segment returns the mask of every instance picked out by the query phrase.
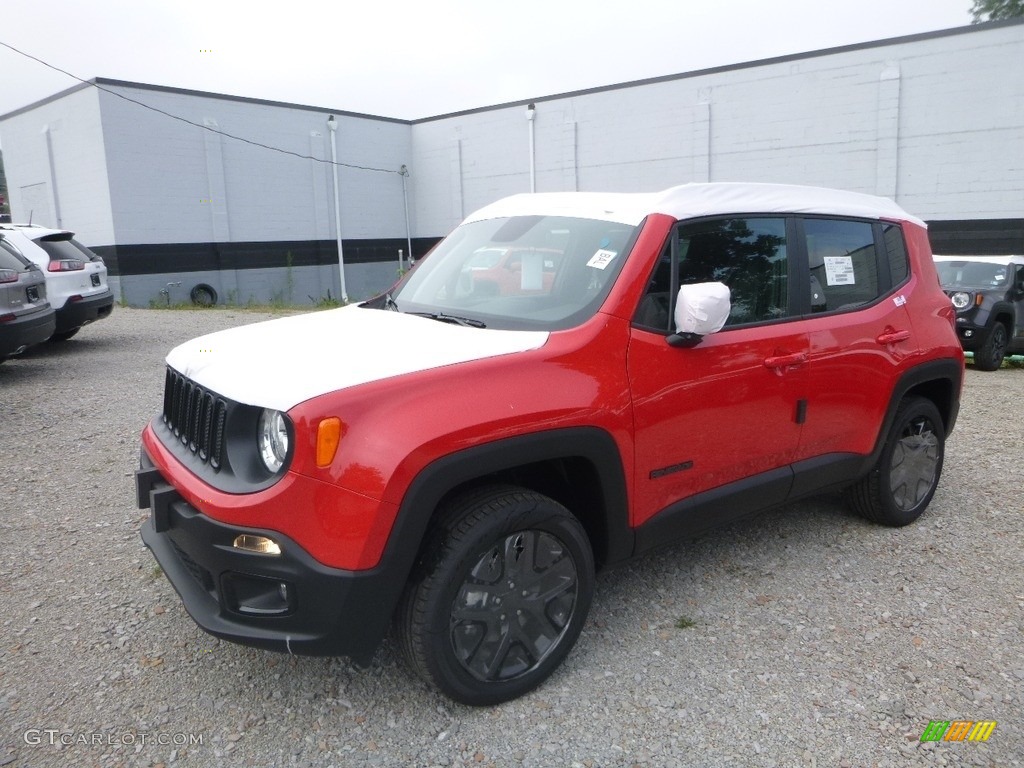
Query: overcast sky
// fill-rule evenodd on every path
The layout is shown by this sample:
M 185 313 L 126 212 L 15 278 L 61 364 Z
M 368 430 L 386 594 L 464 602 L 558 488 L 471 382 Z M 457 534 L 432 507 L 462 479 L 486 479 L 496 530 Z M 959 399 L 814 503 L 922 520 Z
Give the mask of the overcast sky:
M 276 0 L 1 0 L 0 40 L 84 79 L 103 77 L 282 101 L 409 119 L 646 78 L 970 24 L 970 0 L 623 0 L 616 2 L 573 0 Z M 0 46 L 0 115 L 73 86 L 76 81 Z

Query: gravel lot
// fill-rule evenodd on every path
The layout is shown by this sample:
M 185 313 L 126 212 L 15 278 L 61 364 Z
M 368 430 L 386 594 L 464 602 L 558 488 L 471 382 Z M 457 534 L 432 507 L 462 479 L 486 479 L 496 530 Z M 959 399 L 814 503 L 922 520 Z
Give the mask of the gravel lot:
M 948 443 L 944 478 L 927 514 L 907 530 L 888 530 L 859 521 L 832 496 L 813 499 L 638 561 L 600 577 L 589 624 L 567 662 L 543 688 L 519 700 L 492 709 L 469 709 L 445 700 L 407 673 L 389 644 L 382 647 L 370 668 L 360 671 L 346 660 L 289 657 L 219 642 L 197 629 L 137 535 L 145 512 L 135 509 L 132 473 L 137 464 L 139 432 L 160 406 L 164 354 L 174 345 L 201 333 L 269 317 L 244 311 L 116 310 L 112 318 L 87 328 L 65 345 L 47 345 L 0 366 L 0 747 L 0 766 L 267 766 L 918 766 L 1019 766 L 1024 764 L 1024 523 L 1022 517 L 1024 368 L 969 373 L 958 428 Z M 988 743 L 920 743 L 920 735 L 931 720 L 998 720 Z

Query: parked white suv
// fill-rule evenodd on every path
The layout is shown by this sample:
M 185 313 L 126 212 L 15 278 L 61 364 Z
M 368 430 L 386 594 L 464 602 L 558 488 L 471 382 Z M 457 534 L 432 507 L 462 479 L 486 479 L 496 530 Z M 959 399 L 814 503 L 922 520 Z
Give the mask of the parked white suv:
M 56 328 L 50 340 L 62 341 L 71 338 L 85 325 L 110 314 L 113 306 L 113 295 L 107 284 L 107 269 L 102 259 L 76 240 L 73 232 L 28 224 L 0 224 L 0 232 L 8 243 L 14 245 L 28 259 L 40 267 L 45 274 L 47 293 L 51 305 L 56 311 Z

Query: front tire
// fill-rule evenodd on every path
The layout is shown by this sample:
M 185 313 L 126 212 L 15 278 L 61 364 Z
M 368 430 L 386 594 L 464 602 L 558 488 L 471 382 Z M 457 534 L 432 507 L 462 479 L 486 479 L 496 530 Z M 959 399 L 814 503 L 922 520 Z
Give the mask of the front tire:
M 1001 322 L 995 322 L 985 342 L 974 354 L 975 368 L 984 371 L 994 371 L 1000 368 L 1006 353 L 1008 341 L 1008 333 L 1005 325 Z
M 919 518 L 930 502 L 937 487 L 943 465 L 945 432 L 944 424 L 935 405 L 925 398 L 911 397 L 901 402 L 879 459 L 872 471 L 847 490 L 847 499 L 853 509 L 867 519 L 880 524 L 896 527 L 905 526 Z
M 442 512 L 438 529 L 425 547 L 418 571 L 407 588 L 397 615 L 399 643 L 408 666 L 451 698 L 466 705 L 491 705 L 513 699 L 537 687 L 557 668 L 576 642 L 587 616 L 594 588 L 594 561 L 589 541 L 580 523 L 564 507 L 544 495 L 509 486 L 494 486 L 457 497 Z

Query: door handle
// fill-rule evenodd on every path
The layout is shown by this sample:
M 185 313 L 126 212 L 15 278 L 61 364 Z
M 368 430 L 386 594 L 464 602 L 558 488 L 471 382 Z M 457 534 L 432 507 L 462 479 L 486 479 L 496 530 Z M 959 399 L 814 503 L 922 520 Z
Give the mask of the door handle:
M 910 339 L 910 331 L 904 330 L 898 331 L 888 331 L 880 335 L 876 338 L 876 342 L 881 345 L 887 345 L 892 344 Z
M 780 374 L 782 369 L 799 366 L 807 363 L 808 357 L 806 353 L 802 352 L 768 357 L 764 361 L 765 368 L 776 369 Z

